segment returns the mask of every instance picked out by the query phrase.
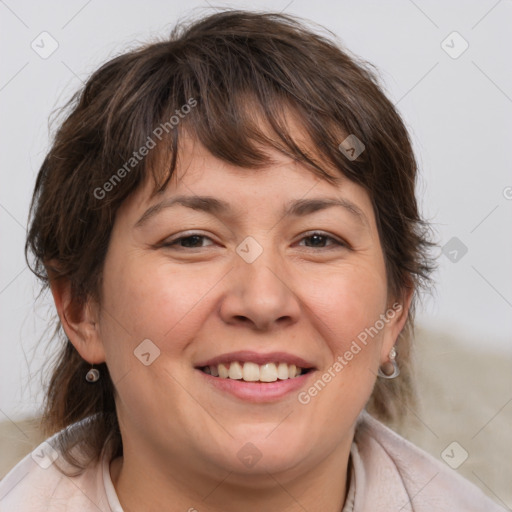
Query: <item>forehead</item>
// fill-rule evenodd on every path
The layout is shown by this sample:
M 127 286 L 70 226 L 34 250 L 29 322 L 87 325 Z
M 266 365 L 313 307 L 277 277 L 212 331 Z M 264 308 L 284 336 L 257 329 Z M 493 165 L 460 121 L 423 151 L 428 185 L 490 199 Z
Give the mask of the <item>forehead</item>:
M 265 150 L 269 157 L 268 165 L 255 169 L 244 168 L 231 164 L 213 156 L 206 148 L 195 139 L 187 138 L 181 141 L 178 161 L 175 171 L 164 190 L 153 195 L 154 184 L 149 179 L 121 206 L 125 213 L 131 212 L 132 216 L 148 209 L 151 214 L 163 206 L 167 207 L 175 203 L 227 217 L 236 217 L 247 213 L 263 214 L 273 209 L 282 214 L 292 213 L 302 215 L 321 209 L 327 205 L 318 204 L 323 201 L 337 203 L 369 227 L 372 211 L 371 201 L 366 191 L 359 185 L 353 182 L 334 169 L 327 170 L 338 181 L 334 184 L 323 179 L 306 166 L 273 149 Z
M 287 219 L 291 222 L 322 211 L 332 219 L 368 235 L 374 241 L 379 239 L 371 201 L 366 191 L 360 186 L 345 177 L 339 177 L 337 184 L 330 183 L 313 172 L 308 168 L 275 150 L 270 153 L 271 161 L 264 167 L 256 169 L 242 168 L 218 159 L 196 141 L 192 140 L 183 145 L 175 171 L 164 190 L 152 195 L 154 184 L 147 182 L 123 203 L 116 216 L 116 232 L 163 226 L 175 212 L 181 218 L 197 218 L 188 216 L 197 210 L 221 221 L 224 225 L 246 229 L 258 229 L 276 225 Z

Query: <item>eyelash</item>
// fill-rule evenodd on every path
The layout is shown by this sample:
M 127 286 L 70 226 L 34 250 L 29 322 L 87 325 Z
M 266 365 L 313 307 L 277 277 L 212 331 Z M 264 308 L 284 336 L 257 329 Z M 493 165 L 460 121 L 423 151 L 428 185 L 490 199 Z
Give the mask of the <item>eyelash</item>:
M 307 235 L 302 237 L 300 241 L 317 236 L 321 237 L 327 240 L 333 241 L 335 245 L 341 248 L 349 248 L 348 244 L 328 235 L 321 232 L 312 232 Z M 209 236 L 203 235 L 199 233 L 192 233 L 181 237 L 171 241 L 162 243 L 161 246 L 163 247 L 172 248 L 177 245 L 180 241 L 195 237 L 208 239 L 213 241 Z M 204 247 L 179 247 L 179 249 L 200 249 Z M 321 247 L 318 249 L 329 250 L 333 250 L 328 247 Z M 313 249 L 315 247 L 309 247 Z

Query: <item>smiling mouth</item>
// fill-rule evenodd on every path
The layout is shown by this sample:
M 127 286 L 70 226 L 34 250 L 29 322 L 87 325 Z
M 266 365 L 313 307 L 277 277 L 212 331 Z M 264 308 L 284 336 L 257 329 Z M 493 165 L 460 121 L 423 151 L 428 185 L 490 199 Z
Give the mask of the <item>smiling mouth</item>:
M 258 382 L 267 383 L 296 378 L 313 370 L 313 368 L 300 368 L 293 364 L 288 364 L 283 362 L 269 363 L 259 365 L 253 362 L 249 362 L 241 363 L 236 361 L 229 363 L 221 363 L 217 365 L 210 365 L 197 368 L 207 374 L 222 379 L 241 380 L 247 382 Z

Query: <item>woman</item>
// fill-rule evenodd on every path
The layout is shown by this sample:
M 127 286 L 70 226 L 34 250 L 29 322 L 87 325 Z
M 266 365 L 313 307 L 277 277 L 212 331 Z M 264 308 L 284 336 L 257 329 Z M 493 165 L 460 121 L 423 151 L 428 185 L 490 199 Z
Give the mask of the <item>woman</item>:
M 415 303 L 434 266 L 429 256 L 428 226 L 419 217 L 415 195 L 416 165 L 406 128 L 367 66 L 289 16 L 228 10 L 176 29 L 169 39 L 123 54 L 100 67 L 75 98 L 37 177 L 27 249 L 34 254 L 34 271 L 52 291 L 64 337 L 62 351 L 49 385 L 44 420 L 49 439 L 18 464 L 0 483 L 1 511 L 78 510 L 82 511 L 219 510 L 397 511 L 500 510 L 487 496 L 444 464 L 407 442 L 381 423 L 398 424 L 414 397 L 409 357 Z

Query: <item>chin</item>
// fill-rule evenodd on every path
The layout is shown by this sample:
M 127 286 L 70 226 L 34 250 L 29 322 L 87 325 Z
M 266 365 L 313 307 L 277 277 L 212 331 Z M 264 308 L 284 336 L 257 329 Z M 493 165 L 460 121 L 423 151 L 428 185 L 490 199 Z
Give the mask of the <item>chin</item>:
M 247 425 L 240 429 L 240 436 L 235 431 L 230 431 L 235 439 L 230 439 L 222 451 L 221 462 L 223 469 L 241 475 L 265 475 L 268 479 L 268 473 L 277 473 L 289 471 L 298 466 L 304 459 L 308 443 L 312 440 L 301 436 L 294 435 L 288 427 L 279 432 L 274 423 L 271 427 L 247 428 Z M 218 464 L 220 459 L 216 453 L 214 462 Z

